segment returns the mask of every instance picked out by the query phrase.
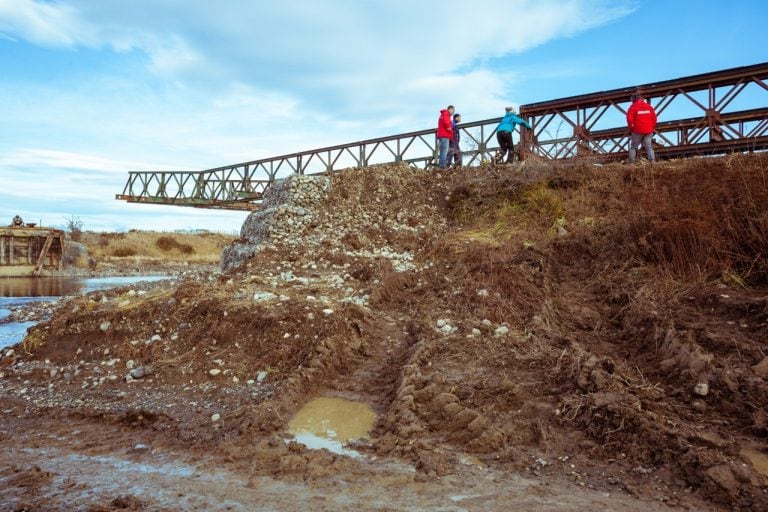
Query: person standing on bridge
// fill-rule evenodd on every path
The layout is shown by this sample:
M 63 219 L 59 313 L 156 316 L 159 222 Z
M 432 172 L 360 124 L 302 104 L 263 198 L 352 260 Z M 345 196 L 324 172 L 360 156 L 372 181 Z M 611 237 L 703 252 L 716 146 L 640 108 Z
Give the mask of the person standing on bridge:
M 655 162 L 655 156 L 652 145 L 653 135 L 657 122 L 657 116 L 652 106 L 645 101 L 642 94 L 638 90 L 631 98 L 632 103 L 627 112 L 627 122 L 630 133 L 630 142 L 628 158 L 630 164 L 635 162 L 637 148 L 641 143 L 645 149 L 649 162 Z
M 439 169 L 445 169 L 447 164 L 450 142 L 453 138 L 453 129 L 451 116 L 453 115 L 455 110 L 453 105 L 449 105 L 446 109 L 441 110 L 437 128 L 437 136 L 439 156 Z
M 460 148 L 460 129 L 458 125 L 461 123 L 461 114 L 454 114 L 452 124 L 453 136 L 450 142 L 450 150 L 448 160 L 448 164 L 457 167 L 461 167 L 463 163 L 462 152 Z
M 503 161 L 504 156 L 508 154 L 507 159 L 507 163 L 512 163 L 514 156 L 514 147 L 512 135 L 516 125 L 522 125 L 531 130 L 531 126 L 528 122 L 517 116 L 515 108 L 510 106 L 505 108 L 505 115 L 501 122 L 497 128 L 497 138 L 500 148 L 494 158 L 494 163 L 499 164 Z

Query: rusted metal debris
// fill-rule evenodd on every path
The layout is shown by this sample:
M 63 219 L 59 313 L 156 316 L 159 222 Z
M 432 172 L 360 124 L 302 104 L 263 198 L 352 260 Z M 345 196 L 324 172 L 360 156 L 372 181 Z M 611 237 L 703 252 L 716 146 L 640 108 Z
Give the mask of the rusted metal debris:
M 532 156 L 544 159 L 558 160 L 582 157 L 610 160 L 626 158 L 629 138 L 624 118 L 631 94 L 640 88 L 659 116 L 655 139 L 657 158 L 721 154 L 736 151 L 768 150 L 768 62 L 755 65 L 542 102 L 522 105 L 519 114 L 532 125 L 533 130 L 522 132 L 518 148 L 521 160 Z M 130 202 L 241 210 L 257 210 L 264 192 L 276 178 L 291 174 L 329 173 L 348 168 L 361 168 L 373 164 L 401 162 L 418 167 L 432 166 L 438 155 L 434 128 L 262 159 L 196 172 L 170 172 L 144 171 L 130 172 L 124 191 L 115 198 Z M 495 131 L 500 117 L 460 125 L 465 165 L 473 166 L 490 161 L 497 149 Z

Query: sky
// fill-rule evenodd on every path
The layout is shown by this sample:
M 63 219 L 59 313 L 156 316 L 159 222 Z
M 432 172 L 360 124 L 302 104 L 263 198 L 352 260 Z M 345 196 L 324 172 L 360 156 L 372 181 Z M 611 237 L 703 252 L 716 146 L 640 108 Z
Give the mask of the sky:
M 0 226 L 16 215 L 49 226 L 64 226 L 67 220 L 80 219 L 85 230 L 104 231 L 135 229 L 206 229 L 237 232 L 247 213 L 117 202 L 130 170 L 194 171 L 337 144 L 434 127 L 440 109 L 453 103 L 465 122 L 502 116 L 504 107 L 641 84 L 768 61 L 768 3 L 763 0 L 529 0 L 301 0 L 297 2 L 206 0 L 0 0 Z

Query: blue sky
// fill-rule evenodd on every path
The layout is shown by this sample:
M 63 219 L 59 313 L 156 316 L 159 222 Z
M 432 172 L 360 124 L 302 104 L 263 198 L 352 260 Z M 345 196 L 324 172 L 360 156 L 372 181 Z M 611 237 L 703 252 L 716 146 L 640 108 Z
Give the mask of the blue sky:
M 58 226 L 74 215 L 90 230 L 207 228 L 231 231 L 239 229 L 245 213 L 128 204 L 116 201 L 114 195 L 122 191 L 129 170 L 197 170 L 323 146 L 433 127 L 439 109 L 452 102 L 467 122 L 500 115 L 505 107 L 768 61 L 768 3 L 761 0 L 704 1 L 680 0 L 453 0 L 413 2 L 409 0 L 306 0 L 298 2 L 173 0 L 0 0 L 0 224 L 18 212 L 27 219 Z

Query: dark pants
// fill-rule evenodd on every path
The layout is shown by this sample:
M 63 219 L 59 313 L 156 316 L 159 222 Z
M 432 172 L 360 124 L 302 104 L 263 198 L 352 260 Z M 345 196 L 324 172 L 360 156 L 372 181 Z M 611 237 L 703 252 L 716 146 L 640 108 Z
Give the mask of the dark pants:
M 463 165 L 463 161 L 462 152 L 459 146 L 458 142 L 452 140 L 450 144 L 447 163 L 456 167 L 460 167 Z
M 512 163 L 514 156 L 514 146 L 511 131 L 497 131 L 497 138 L 500 148 L 495 157 L 494 158 L 494 163 L 501 163 L 506 155 L 508 154 L 507 159 L 507 163 Z

